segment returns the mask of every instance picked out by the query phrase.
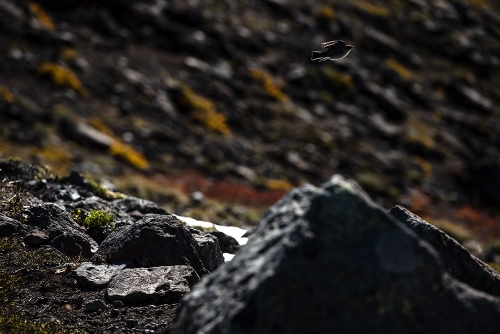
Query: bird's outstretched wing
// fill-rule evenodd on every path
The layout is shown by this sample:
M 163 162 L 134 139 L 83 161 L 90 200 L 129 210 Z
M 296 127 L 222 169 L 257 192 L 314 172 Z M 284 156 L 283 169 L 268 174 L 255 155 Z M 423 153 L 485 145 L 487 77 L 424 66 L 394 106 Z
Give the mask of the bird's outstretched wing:
M 342 40 L 335 40 L 333 41 L 332 41 L 321 43 L 321 47 L 324 49 L 330 48 L 331 47 L 335 45 L 338 45 L 342 47 L 345 47 L 345 42 Z

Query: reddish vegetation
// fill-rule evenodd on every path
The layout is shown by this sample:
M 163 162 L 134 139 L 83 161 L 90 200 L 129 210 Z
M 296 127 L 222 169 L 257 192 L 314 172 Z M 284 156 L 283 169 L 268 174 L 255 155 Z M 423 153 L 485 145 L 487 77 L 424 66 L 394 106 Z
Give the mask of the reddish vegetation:
M 472 231 L 481 238 L 485 240 L 489 241 L 500 238 L 500 218 L 494 217 L 468 205 L 463 205 L 457 212 L 457 217 L 464 220 Z
M 257 190 L 252 187 L 240 182 L 225 180 L 221 181 L 211 180 L 200 173 L 192 170 L 186 170 L 169 176 L 159 175 L 153 176 L 154 182 L 178 189 L 186 193 L 196 191 L 200 191 L 209 197 L 227 202 L 253 206 L 270 206 L 280 199 L 286 192 L 285 190 Z

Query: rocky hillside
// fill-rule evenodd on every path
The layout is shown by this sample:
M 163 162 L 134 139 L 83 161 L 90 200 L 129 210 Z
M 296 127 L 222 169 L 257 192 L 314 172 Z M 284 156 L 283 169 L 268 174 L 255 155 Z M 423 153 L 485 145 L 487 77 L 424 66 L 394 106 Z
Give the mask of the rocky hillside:
M 66 177 L 58 177 L 39 167 L 12 160 L 0 159 L 0 169 L 6 176 L 0 187 L 0 332 L 13 334 L 94 333 L 329 333 L 333 327 L 340 333 L 366 333 L 368 329 L 375 333 L 478 333 L 497 333 L 500 325 L 500 275 L 493 267 L 473 255 L 456 240 L 402 207 L 397 206 L 386 212 L 372 201 L 354 182 L 337 175 L 320 187 L 306 185 L 292 190 L 267 211 L 259 225 L 249 233 L 248 244 L 239 248 L 235 240 L 221 233 L 188 227 L 185 218 L 171 214 L 154 202 L 110 191 L 74 171 Z M 225 263 L 222 251 L 236 253 L 230 263 Z
M 260 2 L 207 0 L 179 1 L 149 0 L 61 1 L 55 0 L 27 1 L 0 0 L 0 153 L 51 166 L 54 171 L 66 176 L 72 169 L 110 181 L 120 190 L 170 205 L 175 212 L 238 224 L 255 225 L 259 216 L 240 205 L 269 206 L 292 187 L 305 183 L 320 184 L 337 172 L 357 180 L 377 201 L 387 206 L 402 204 L 465 239 L 472 234 L 488 243 L 500 236 L 498 210 L 500 118 L 497 105 L 500 100 L 499 63 L 500 5 L 494 0 L 446 0 L 326 1 L 269 0 Z M 341 38 L 356 47 L 347 58 L 337 62 L 311 63 L 310 54 L 322 41 Z M 232 203 L 207 216 L 208 210 L 186 210 L 184 194 L 195 191 Z

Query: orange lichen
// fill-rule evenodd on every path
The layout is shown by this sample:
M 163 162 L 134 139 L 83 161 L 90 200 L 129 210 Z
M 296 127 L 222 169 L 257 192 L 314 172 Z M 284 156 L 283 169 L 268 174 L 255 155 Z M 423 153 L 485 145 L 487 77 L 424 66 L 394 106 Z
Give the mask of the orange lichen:
M 390 15 L 391 11 L 386 7 L 380 5 L 376 5 L 364 0 L 357 0 L 352 2 L 352 5 L 364 12 L 370 15 L 375 16 L 386 17 Z
M 269 73 L 263 70 L 259 69 L 250 70 L 251 77 L 255 80 L 259 82 L 263 85 L 266 92 L 269 96 L 275 99 L 280 102 L 284 102 L 288 100 L 288 97 L 282 92 Z
M 266 184 L 265 184 L 268 189 L 277 190 L 282 190 L 287 191 L 293 188 L 293 186 L 289 181 L 282 179 L 270 179 L 266 181 Z
M 66 61 L 70 61 L 74 60 L 77 56 L 78 55 L 76 50 L 71 48 L 63 48 L 61 51 L 61 57 Z
M 37 155 L 42 159 L 43 163 L 49 165 L 52 170 L 56 173 L 61 175 L 66 174 L 69 170 L 73 161 L 73 157 L 68 151 L 61 147 L 57 146 L 51 146 L 43 148 L 37 151 Z
M 415 76 L 414 74 L 403 65 L 395 60 L 391 58 L 390 58 L 386 60 L 385 64 L 388 69 L 392 70 L 398 74 L 403 80 L 408 81 L 414 80 Z
M 149 167 L 149 163 L 143 155 L 136 151 L 133 147 L 118 140 L 115 138 L 110 148 L 110 154 L 111 154 L 120 158 L 139 169 L 143 170 L 147 170 Z
M 332 20 L 336 18 L 336 14 L 335 10 L 330 7 L 322 7 L 316 14 L 316 18 L 322 20 Z
M 57 29 L 52 19 L 48 13 L 37 3 L 33 2 L 32 1 L 29 5 L 30 10 L 34 15 L 36 19 L 45 30 L 49 32 L 53 32 Z
M 67 68 L 55 63 L 47 62 L 42 64 L 39 68 L 39 73 L 49 77 L 53 83 L 59 86 L 63 87 L 67 87 L 71 88 L 79 93 L 83 96 L 88 95 L 88 91 L 84 88 L 82 84 L 74 72 Z
M 14 94 L 10 92 L 7 88 L 0 86 L 0 100 L 9 103 L 13 103 L 15 99 L 15 98 Z
M 102 120 L 96 117 L 92 117 L 89 121 L 89 125 L 93 127 L 97 130 L 111 137 L 113 141 L 109 149 L 110 154 L 119 158 L 123 160 L 133 166 L 139 169 L 143 170 L 147 170 L 150 165 L 146 158 L 142 154 L 138 152 L 131 146 L 122 142 L 118 137 L 114 135 L 113 131 L 107 126 L 106 126 Z
M 213 102 L 193 92 L 190 88 L 185 87 L 181 90 L 180 97 L 180 102 L 191 109 L 190 117 L 199 122 L 210 130 L 226 135 L 230 133 L 230 130 L 226 123 L 226 119 L 224 115 L 218 113 Z

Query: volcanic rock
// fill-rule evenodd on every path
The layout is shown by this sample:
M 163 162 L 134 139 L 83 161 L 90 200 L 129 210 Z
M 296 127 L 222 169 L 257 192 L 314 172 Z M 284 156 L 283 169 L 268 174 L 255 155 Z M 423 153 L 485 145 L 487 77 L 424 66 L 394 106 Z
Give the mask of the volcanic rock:
M 227 264 L 203 280 L 182 300 L 172 333 L 366 333 L 410 333 L 414 332 L 433 333 L 474 333 L 478 328 L 487 333 L 496 333 L 500 308 L 500 300 L 461 282 L 446 271 L 436 250 L 401 223 L 378 207 L 357 185 L 335 175 L 331 180 L 319 188 L 308 186 L 292 191 L 269 210 L 245 247 Z
M 32 206 L 25 209 L 24 212 L 26 215 L 26 223 L 31 226 L 35 227 L 47 234 L 49 238 L 49 243 L 57 249 L 69 256 L 82 256 L 89 259 L 97 250 L 98 245 L 71 217 L 67 211 L 55 204 L 51 203 L 44 203 L 44 204 Z
M 191 266 L 168 266 L 145 268 L 123 269 L 113 278 L 106 291 L 107 298 L 114 301 L 118 300 L 129 303 L 148 302 L 177 303 L 182 296 L 189 292 L 191 287 L 195 283 L 199 281 L 199 277 Z
M 138 267 L 150 267 L 180 265 L 190 265 L 195 269 L 199 276 L 201 276 L 209 272 L 201 259 L 207 257 L 198 253 L 199 247 L 196 240 L 191 233 L 178 218 L 172 215 L 163 215 L 149 214 L 132 225 L 126 226 L 116 230 L 107 237 L 101 245 L 97 254 L 106 259 L 108 263 L 130 260 Z

